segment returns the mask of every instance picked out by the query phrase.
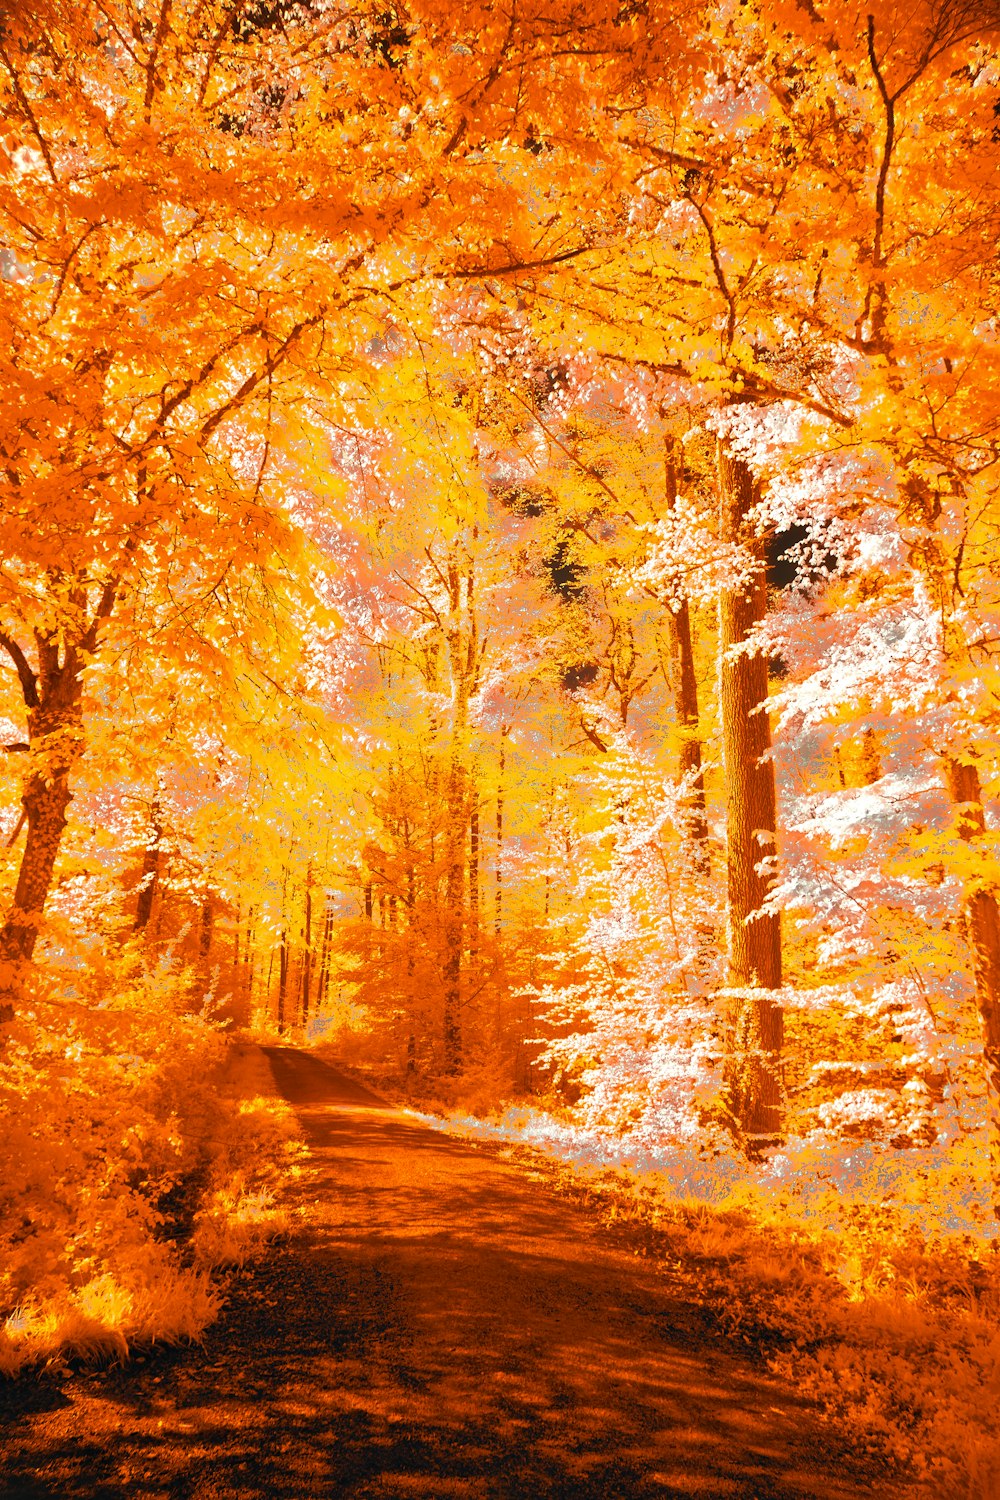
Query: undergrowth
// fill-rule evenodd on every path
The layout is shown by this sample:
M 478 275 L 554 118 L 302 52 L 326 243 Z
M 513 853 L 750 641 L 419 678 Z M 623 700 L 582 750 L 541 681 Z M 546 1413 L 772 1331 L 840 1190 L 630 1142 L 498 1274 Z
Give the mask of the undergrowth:
M 285 1224 L 274 1197 L 295 1145 L 290 1113 L 277 1101 L 266 1063 L 250 1048 L 230 1047 L 209 1006 L 192 1012 L 192 975 L 166 963 L 149 972 L 134 952 L 82 974 L 40 976 L 37 990 L 7 1031 L 0 1056 L 0 1322 L 0 1375 L 77 1358 L 126 1358 L 132 1345 L 197 1338 L 221 1307 L 220 1268 L 240 1263 Z
M 1000 1491 L 1000 1263 L 997 1241 L 968 1219 L 959 1200 L 943 1196 L 955 1183 L 928 1187 L 929 1174 L 904 1161 L 896 1164 L 911 1186 L 894 1201 L 885 1196 L 886 1162 L 872 1162 L 869 1180 L 858 1170 L 847 1193 L 814 1169 L 810 1194 L 800 1163 L 796 1180 L 776 1183 L 738 1159 L 701 1162 L 697 1197 L 683 1171 L 607 1165 L 592 1134 L 536 1109 L 517 1109 L 494 1121 L 454 1114 L 430 1123 L 473 1138 L 501 1141 L 545 1164 L 548 1176 L 610 1221 L 643 1231 L 643 1249 L 663 1262 L 673 1280 L 731 1336 L 758 1352 L 774 1372 L 821 1405 L 853 1442 L 910 1476 L 922 1493 L 957 1500 L 995 1500 Z M 969 1163 L 953 1162 L 955 1177 Z

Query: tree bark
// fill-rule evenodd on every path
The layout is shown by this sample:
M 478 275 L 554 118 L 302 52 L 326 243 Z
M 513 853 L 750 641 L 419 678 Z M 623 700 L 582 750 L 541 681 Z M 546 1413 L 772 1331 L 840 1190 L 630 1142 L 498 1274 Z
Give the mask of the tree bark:
M 666 621 L 671 667 L 671 681 L 675 718 L 681 738 L 678 762 L 678 779 L 690 781 L 691 791 L 688 803 L 690 836 L 693 842 L 695 866 L 699 873 L 708 874 L 710 868 L 705 793 L 702 765 L 702 748 L 699 733 L 699 709 L 688 599 L 684 597 L 676 607 L 667 609 Z M 675 506 L 678 492 L 677 469 L 673 438 L 668 436 L 666 448 L 666 500 L 668 512 Z
M 133 927 L 133 932 L 141 932 L 147 927 L 150 918 L 158 885 L 161 857 L 161 848 L 163 833 L 162 812 L 158 792 L 153 797 L 150 813 L 150 833 L 144 849 L 136 912 Z
M 18 648 L 5 638 L 4 643 L 16 663 L 27 708 L 29 753 L 22 798 L 27 830 L 12 904 L 0 933 L 0 1024 L 11 1020 L 26 968 L 32 960 L 72 797 L 69 780 L 83 749 L 82 708 L 82 662 L 73 646 L 66 646 L 60 662 L 58 642 L 37 636 L 40 671 L 35 674 Z
M 287 928 L 283 927 L 280 935 L 279 952 L 279 982 L 277 1004 L 277 1029 L 279 1033 L 284 1033 L 286 1026 L 286 1001 L 288 981 L 289 963 L 287 936 Z
M 312 876 L 310 868 L 307 875 L 304 904 L 303 953 L 301 989 L 301 1014 L 303 1028 L 306 1024 L 309 1016 L 312 960 L 312 897 L 311 890 Z
M 243 962 L 241 987 L 245 1002 L 248 1017 L 252 1003 L 255 960 L 255 916 L 256 908 L 251 905 L 248 910 L 243 949 Z
M 783 1038 L 782 1005 L 762 993 L 782 986 L 780 916 L 761 910 L 774 881 L 773 866 L 759 867 L 775 854 L 776 796 L 768 715 L 762 706 L 768 695 L 768 663 L 764 653 L 738 650 L 767 612 L 763 549 L 746 519 L 759 494 L 749 467 L 718 444 L 721 539 L 742 545 L 760 565 L 749 580 L 720 594 L 720 697 L 727 790 L 727 866 L 730 987 L 745 992 L 732 1002 L 730 1046 L 725 1073 L 727 1104 L 751 1155 L 779 1136 L 782 1116 L 781 1057 Z
M 286 1003 L 289 969 L 287 907 L 289 872 L 286 866 L 283 872 L 281 903 L 281 927 L 278 951 L 279 963 L 278 989 L 276 1013 L 276 1023 L 278 1032 L 283 1033 L 286 1026 Z M 292 905 L 294 910 L 294 888 L 292 894 Z
M 460 758 L 460 748 L 456 745 L 453 750 L 448 793 L 448 832 L 444 924 L 445 957 L 444 962 L 444 1002 L 443 1035 L 445 1072 L 457 1072 L 461 1064 L 461 978 L 464 937 L 464 907 L 466 820 L 467 802 L 464 771 Z
M 461 985 L 465 930 L 465 884 L 469 818 L 471 801 L 467 738 L 469 702 L 478 678 L 480 651 L 475 606 L 475 576 L 471 558 L 463 571 L 453 556 L 447 569 L 450 618 L 446 634 L 453 703 L 450 762 L 446 797 L 447 811 L 444 932 L 444 1063 L 446 1073 L 456 1073 L 461 1065 Z
M 213 902 L 210 894 L 206 894 L 202 904 L 200 916 L 199 951 L 199 956 L 203 964 L 207 963 L 212 944 L 214 919 Z
M 976 883 L 966 894 L 966 924 L 972 954 L 976 1004 L 981 1028 L 987 1099 L 990 1168 L 994 1205 L 1000 1213 L 1000 908 L 995 890 Z M 957 830 L 963 841 L 973 843 L 985 833 L 986 828 L 979 774 L 974 763 L 949 756 L 944 759 L 945 780 L 957 813 Z
M 6 964 L 19 965 L 29 963 L 32 959 L 62 837 L 67 821 L 67 810 L 72 799 L 67 768 L 53 771 L 50 778 L 39 772 L 30 773 L 23 799 L 27 817 L 27 835 L 12 906 L 0 935 L 0 959 Z
M 505 748 L 509 727 L 504 725 L 501 729 L 499 753 L 498 778 L 496 800 L 496 852 L 495 875 L 495 905 L 494 924 L 495 934 L 498 940 L 501 934 L 503 915 L 503 858 L 504 836 L 504 794 Z
M 469 814 L 469 946 L 470 963 L 474 968 L 478 959 L 480 909 L 479 875 L 480 871 L 480 829 L 477 786 L 473 775 Z

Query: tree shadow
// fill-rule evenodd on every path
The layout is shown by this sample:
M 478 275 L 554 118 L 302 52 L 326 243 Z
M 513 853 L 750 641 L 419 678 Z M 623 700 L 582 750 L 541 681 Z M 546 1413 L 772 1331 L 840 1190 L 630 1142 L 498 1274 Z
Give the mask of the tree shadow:
M 323 1098 L 323 1074 L 279 1057 L 275 1072 L 299 1111 L 310 1146 L 309 1168 L 299 1183 L 299 1230 L 235 1285 L 225 1314 L 207 1334 L 204 1352 L 162 1351 L 139 1372 L 133 1366 L 71 1383 L 70 1409 L 29 1423 L 9 1448 L 4 1495 L 217 1497 L 417 1497 L 421 1500 L 644 1500 L 648 1497 L 735 1497 L 739 1500 L 848 1499 L 901 1492 L 862 1468 L 838 1445 L 807 1404 L 705 1339 L 698 1309 L 672 1296 L 667 1277 L 612 1243 L 584 1214 L 509 1167 L 367 1098 Z

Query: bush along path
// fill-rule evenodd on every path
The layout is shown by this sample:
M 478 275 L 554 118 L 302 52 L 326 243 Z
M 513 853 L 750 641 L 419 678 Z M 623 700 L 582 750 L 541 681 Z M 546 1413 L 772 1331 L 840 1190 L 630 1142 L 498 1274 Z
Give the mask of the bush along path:
M 9 1383 L 2 1395 L 1 1491 L 5 1496 L 264 1497 L 378 1497 L 629 1500 L 633 1497 L 734 1497 L 738 1500 L 846 1500 L 913 1493 L 841 1446 L 810 1405 L 713 1338 L 703 1311 L 672 1289 L 669 1274 L 640 1258 L 582 1208 L 546 1188 L 537 1175 L 420 1123 L 306 1053 L 274 1047 L 267 1050 L 279 1088 L 298 1114 L 310 1151 L 296 1182 L 292 1232 L 233 1285 L 225 1312 L 197 1348 L 153 1350 L 122 1366 Z

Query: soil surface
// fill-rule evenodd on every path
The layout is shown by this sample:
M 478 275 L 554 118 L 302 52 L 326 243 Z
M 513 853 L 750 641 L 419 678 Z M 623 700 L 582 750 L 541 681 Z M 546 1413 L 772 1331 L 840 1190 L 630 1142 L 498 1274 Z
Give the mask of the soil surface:
M 7 1497 L 245 1497 L 250 1500 L 362 1497 L 399 1500 L 644 1500 L 649 1497 L 697 1497 L 701 1500 L 844 1500 L 904 1494 L 841 1447 L 812 1408 L 711 1335 L 703 1312 L 672 1291 L 670 1276 L 525 1168 L 427 1127 L 306 1053 L 268 1048 L 277 1083 L 299 1114 L 311 1154 L 297 1187 L 296 1230 L 259 1263 L 234 1279 L 225 1311 L 198 1348 L 154 1350 L 123 1367 L 11 1382 L 0 1393 L 0 1494 Z

